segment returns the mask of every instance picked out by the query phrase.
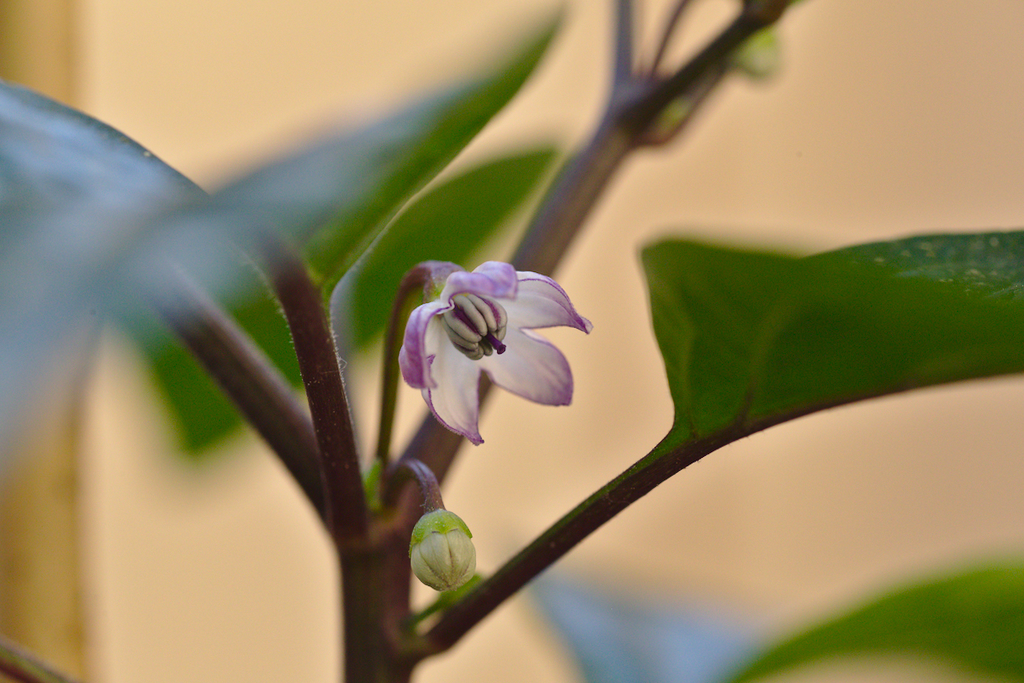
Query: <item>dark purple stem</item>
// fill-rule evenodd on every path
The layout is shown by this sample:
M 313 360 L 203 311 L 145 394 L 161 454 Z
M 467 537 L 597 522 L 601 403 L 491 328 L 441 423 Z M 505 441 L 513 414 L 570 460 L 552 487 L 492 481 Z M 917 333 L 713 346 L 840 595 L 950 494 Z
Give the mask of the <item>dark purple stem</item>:
M 273 252 L 267 254 L 270 281 L 283 310 L 291 332 L 319 449 L 320 463 L 327 499 L 328 527 L 340 548 L 350 541 L 359 542 L 366 537 L 368 526 L 368 515 L 353 428 L 346 394 L 332 334 L 329 328 L 320 291 L 312 281 L 303 262 L 285 245 L 275 245 Z
M 327 520 L 324 486 L 319 467 L 319 449 L 312 422 L 296 398 L 290 385 L 261 351 L 226 313 L 182 275 L 175 272 L 170 280 L 168 296 L 162 297 L 155 305 L 170 327 L 272 449 L 294 478 L 323 520 Z

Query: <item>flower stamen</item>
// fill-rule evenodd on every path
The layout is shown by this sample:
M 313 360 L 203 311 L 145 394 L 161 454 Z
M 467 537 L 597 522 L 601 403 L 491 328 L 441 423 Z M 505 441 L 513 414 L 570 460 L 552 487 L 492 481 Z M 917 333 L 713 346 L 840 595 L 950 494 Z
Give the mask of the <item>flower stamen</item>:
M 450 298 L 454 308 L 444 312 L 441 317 L 447 336 L 457 349 L 472 360 L 478 360 L 495 352 L 501 354 L 507 349 L 502 342 L 506 333 L 507 315 L 503 307 L 495 302 L 470 293 L 460 293 Z

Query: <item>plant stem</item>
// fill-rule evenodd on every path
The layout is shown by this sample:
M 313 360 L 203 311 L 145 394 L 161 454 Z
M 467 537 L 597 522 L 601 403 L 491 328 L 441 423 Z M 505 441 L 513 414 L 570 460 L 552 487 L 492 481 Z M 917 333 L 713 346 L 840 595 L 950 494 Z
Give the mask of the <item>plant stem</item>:
M 325 487 L 328 528 L 339 547 L 351 542 L 360 543 L 367 537 L 368 515 L 350 411 L 334 343 L 327 321 L 320 292 L 311 279 L 303 262 L 285 245 L 277 245 L 273 252 L 268 254 L 270 281 L 284 312 L 291 332 L 308 401 L 320 456 L 320 465 Z
M 267 252 L 271 283 L 284 311 L 293 339 L 318 444 L 327 502 L 327 524 L 338 553 L 341 581 L 345 679 L 351 683 L 368 683 L 379 680 L 391 661 L 385 637 L 383 567 L 386 550 L 370 538 L 370 523 L 349 407 L 335 345 L 328 324 L 319 288 L 313 282 L 303 262 L 286 245 L 275 245 L 274 253 Z
M 661 38 L 648 72 L 651 77 L 655 77 L 659 67 L 667 52 L 672 37 L 685 10 L 689 4 L 689 0 L 679 0 L 664 25 Z
M 622 85 L 627 83 L 633 78 L 634 60 L 634 44 L 635 40 L 633 23 L 634 5 L 633 0 L 616 0 L 615 43 L 615 53 L 613 72 L 613 90 L 618 86 L 614 84 Z
M 679 471 L 722 446 L 750 433 L 749 429 L 737 426 L 678 446 L 663 442 L 646 456 L 574 508 L 510 560 L 494 574 L 483 581 L 462 600 L 447 610 L 423 638 L 436 653 L 450 647 L 470 629 L 531 580 L 618 513 Z
M 58 672 L 0 635 L 0 673 L 9 678 L 24 683 L 75 683 L 72 679 Z
M 342 593 L 344 653 L 344 680 L 348 683 L 367 683 L 380 680 L 379 673 L 384 669 L 388 658 L 383 635 L 382 602 L 380 598 L 382 591 L 381 553 L 377 551 L 350 547 L 341 550 L 339 557 L 342 582 Z
M 322 519 L 326 521 L 325 495 L 320 472 L 318 468 L 319 451 L 312 423 L 296 399 L 289 384 L 262 352 L 224 311 L 184 276 L 169 278 L 174 289 L 164 301 L 174 301 L 173 305 L 157 302 L 157 308 L 170 327 L 272 449 L 297 482 Z

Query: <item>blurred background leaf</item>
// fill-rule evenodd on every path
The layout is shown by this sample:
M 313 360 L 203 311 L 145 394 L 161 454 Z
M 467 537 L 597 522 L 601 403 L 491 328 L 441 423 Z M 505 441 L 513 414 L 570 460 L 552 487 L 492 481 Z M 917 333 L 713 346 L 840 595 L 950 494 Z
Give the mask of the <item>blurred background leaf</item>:
M 751 627 L 723 610 L 715 610 L 708 606 L 679 607 L 644 602 L 634 596 L 614 595 L 579 582 L 557 577 L 538 580 L 533 591 L 550 622 L 555 626 L 572 651 L 586 683 L 714 683 L 736 668 L 736 662 L 746 660 L 756 646 Z
M 899 588 L 860 607 L 825 621 L 770 648 L 731 679 L 731 683 L 750 681 L 808 664 L 837 657 L 909 655 L 938 660 L 974 673 L 1005 680 L 1024 681 L 1024 564 L 1016 561 L 977 568 Z
M 315 226 L 318 230 L 306 244 L 306 252 L 311 265 L 325 277 L 325 292 L 328 297 L 339 279 L 414 192 L 420 189 L 455 157 L 497 112 L 504 108 L 525 82 L 539 62 L 561 23 L 559 15 L 515 47 L 510 56 L 488 70 L 484 76 L 456 92 L 444 106 L 436 109 L 418 136 L 406 136 L 398 146 L 378 145 L 364 149 L 357 146 L 352 152 L 366 159 L 365 166 L 352 175 L 337 208 L 328 219 Z M 362 143 L 369 131 L 365 131 L 355 139 Z

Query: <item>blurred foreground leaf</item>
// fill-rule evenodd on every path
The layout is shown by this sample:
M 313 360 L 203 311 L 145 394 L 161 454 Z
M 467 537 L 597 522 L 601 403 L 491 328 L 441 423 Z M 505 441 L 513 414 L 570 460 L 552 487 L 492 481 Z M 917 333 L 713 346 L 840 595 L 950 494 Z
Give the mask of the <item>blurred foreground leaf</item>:
M 645 604 L 631 597 L 611 595 L 585 585 L 560 578 L 543 578 L 538 581 L 533 591 L 549 619 L 558 629 L 573 651 L 586 683 L 715 683 L 735 667 L 735 663 L 748 658 L 754 646 L 748 626 L 705 605 L 689 607 Z
M 676 444 L 728 429 L 746 433 L 828 407 L 924 386 L 1024 371 L 1024 303 L 1004 296 L 1013 283 L 1020 284 L 1022 260 L 1020 232 L 1000 236 L 1002 248 L 993 248 L 980 258 L 976 252 L 950 251 L 928 271 L 934 275 L 941 266 L 943 276 L 935 279 L 920 272 L 919 262 L 875 264 L 872 254 L 889 247 L 876 244 L 803 259 L 681 242 L 664 242 L 644 250 L 655 332 L 664 358 L 676 414 L 668 442 Z M 982 296 L 970 272 L 982 266 L 990 274 L 994 296 Z M 991 246 L 992 235 L 982 237 Z
M 157 254 L 171 247 L 168 235 L 149 223 L 155 213 L 203 199 L 203 191 L 137 144 L 105 124 L 26 89 L 0 82 L 0 359 L 0 454 L 14 426 L 23 419 L 35 388 L 61 366 L 56 357 L 78 335 L 82 325 L 95 319 L 97 311 L 122 302 L 137 291 L 138 277 Z
M 824 622 L 769 649 L 731 679 L 731 683 L 750 681 L 796 667 L 836 657 L 878 655 L 920 656 L 945 662 L 972 672 L 1005 680 L 1024 681 L 1024 563 L 1011 562 L 944 577 L 898 589 L 863 606 Z

